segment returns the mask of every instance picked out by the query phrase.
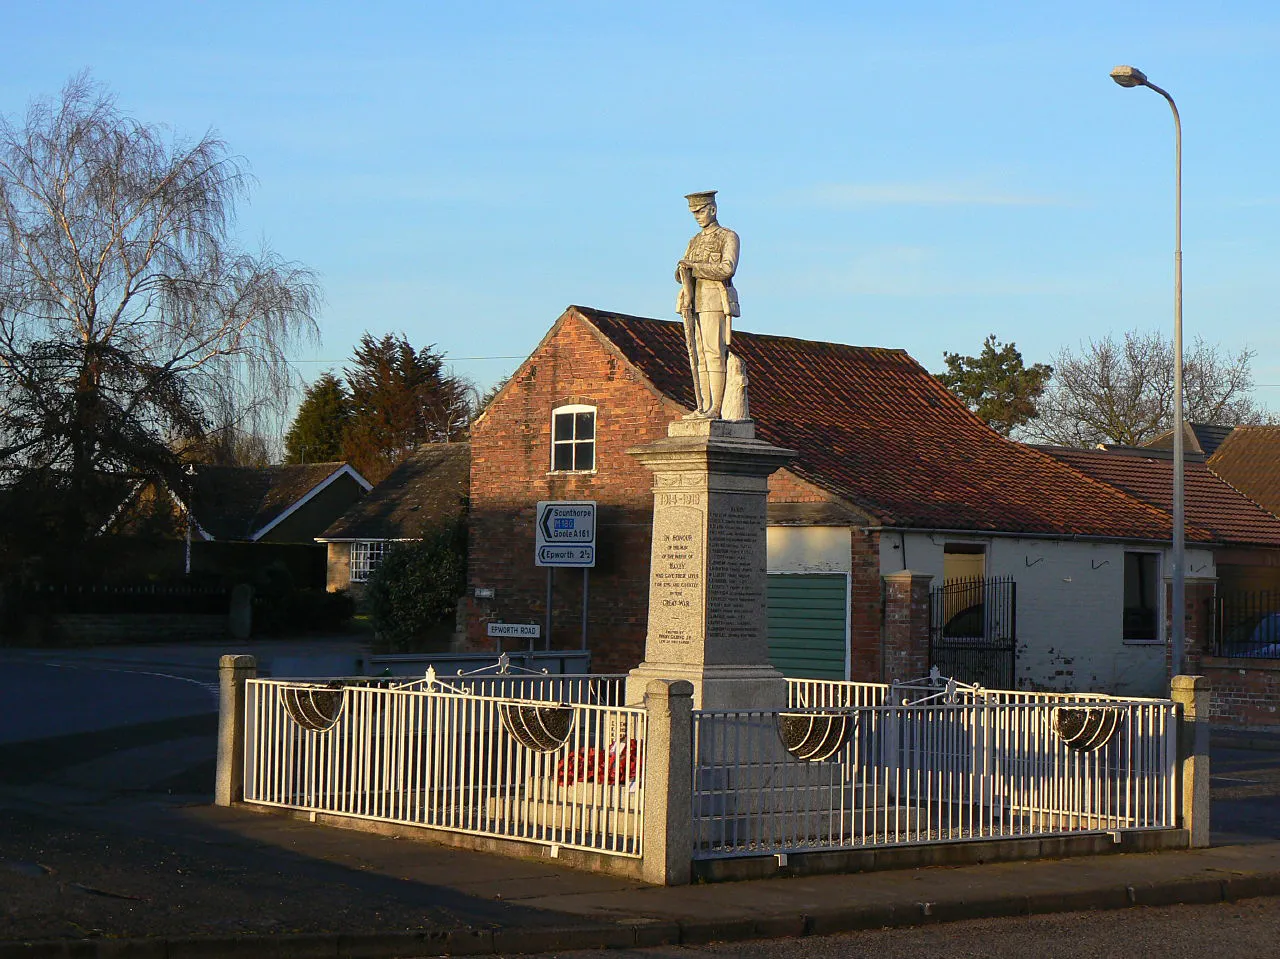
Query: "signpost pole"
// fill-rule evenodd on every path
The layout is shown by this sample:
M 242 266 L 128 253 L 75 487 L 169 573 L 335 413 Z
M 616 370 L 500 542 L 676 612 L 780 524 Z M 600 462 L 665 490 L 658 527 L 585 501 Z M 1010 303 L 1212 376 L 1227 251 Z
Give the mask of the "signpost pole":
M 581 636 L 580 648 L 584 650 L 588 649 L 588 606 L 589 584 L 589 568 L 583 567 L 582 605 Z
M 586 649 L 588 606 L 588 571 L 595 563 L 596 537 L 596 501 L 544 501 L 537 503 L 535 525 L 535 564 L 547 568 L 547 594 L 546 599 L 544 649 L 550 650 L 553 603 L 553 573 L 556 566 L 580 567 L 584 570 L 583 588 L 581 638 L 582 648 Z
M 553 590 L 553 581 L 554 567 L 548 565 L 547 570 L 546 599 L 544 641 L 544 648 L 549 650 L 551 647 L 550 643 L 551 635 Z M 529 644 L 529 651 L 534 651 L 534 642 L 531 637 Z

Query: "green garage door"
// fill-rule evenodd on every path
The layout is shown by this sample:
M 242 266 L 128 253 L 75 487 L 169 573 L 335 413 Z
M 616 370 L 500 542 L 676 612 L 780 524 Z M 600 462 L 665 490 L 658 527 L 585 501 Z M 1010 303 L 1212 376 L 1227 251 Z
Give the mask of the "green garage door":
M 771 663 L 788 677 L 844 680 L 846 676 L 847 578 L 845 574 L 768 574 L 768 638 Z

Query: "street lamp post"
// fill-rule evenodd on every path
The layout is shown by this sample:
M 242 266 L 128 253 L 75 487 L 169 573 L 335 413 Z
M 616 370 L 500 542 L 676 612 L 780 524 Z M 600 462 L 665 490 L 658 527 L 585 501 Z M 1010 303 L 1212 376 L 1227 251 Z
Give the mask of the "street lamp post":
M 1175 241 L 1174 264 L 1174 371 L 1172 549 L 1172 670 L 1175 675 L 1182 671 L 1185 640 L 1185 589 L 1184 436 L 1182 317 L 1182 262 L 1181 229 L 1182 134 L 1178 108 L 1169 93 L 1149 81 L 1141 71 L 1131 66 L 1117 66 L 1111 72 L 1112 80 L 1124 87 L 1146 86 L 1165 98 L 1171 107 L 1175 128 Z

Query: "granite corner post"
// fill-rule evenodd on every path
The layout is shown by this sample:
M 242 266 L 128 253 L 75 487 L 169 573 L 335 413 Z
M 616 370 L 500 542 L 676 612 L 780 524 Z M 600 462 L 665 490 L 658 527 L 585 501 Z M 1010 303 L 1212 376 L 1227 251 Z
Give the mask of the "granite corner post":
M 654 511 L 645 658 L 627 679 L 626 701 L 640 704 L 653 679 L 686 680 L 692 684 L 694 709 L 767 708 L 785 706 L 786 688 L 783 675 L 769 664 L 767 633 L 767 501 L 769 476 L 795 455 L 756 438 L 752 421 L 692 419 L 670 423 L 667 437 L 627 451 L 654 472 Z
M 1171 699 L 1180 706 L 1177 730 L 1177 767 L 1174 774 L 1178 777 L 1181 826 L 1189 833 L 1189 845 L 1193 848 L 1209 847 L 1210 841 L 1210 781 L 1209 730 L 1211 693 L 1209 681 L 1204 676 L 1178 675 L 1171 680 Z
M 215 793 L 215 805 L 229 806 L 244 800 L 245 714 L 246 684 L 248 680 L 256 677 L 257 667 L 256 657 L 249 655 L 222 655 L 219 664 L 220 694 Z
M 692 859 L 692 684 L 683 680 L 649 680 L 644 697 L 647 718 L 644 813 L 644 842 L 641 863 L 642 879 L 660 885 L 684 885 L 691 881 Z

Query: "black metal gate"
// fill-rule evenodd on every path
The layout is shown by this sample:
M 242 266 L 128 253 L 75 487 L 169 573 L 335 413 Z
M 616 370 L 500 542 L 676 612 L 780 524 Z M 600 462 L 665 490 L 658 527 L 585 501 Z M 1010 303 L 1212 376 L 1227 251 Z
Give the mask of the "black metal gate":
M 954 580 L 930 590 L 930 665 L 938 668 L 942 675 L 989 688 L 1014 689 L 1016 645 L 1016 582 L 1009 576 L 992 578 L 978 577 Z

